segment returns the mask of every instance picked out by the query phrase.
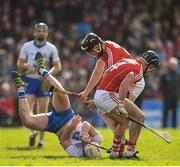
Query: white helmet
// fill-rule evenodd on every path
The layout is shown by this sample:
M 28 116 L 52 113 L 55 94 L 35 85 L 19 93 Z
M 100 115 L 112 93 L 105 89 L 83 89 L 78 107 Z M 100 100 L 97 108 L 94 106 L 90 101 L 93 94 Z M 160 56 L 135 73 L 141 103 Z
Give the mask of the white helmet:
M 101 156 L 101 152 L 100 148 L 97 147 L 93 145 L 89 144 L 84 144 L 84 152 L 85 156 L 90 157 L 100 157 Z M 91 142 L 94 143 L 96 145 L 97 145 L 99 144 L 95 142 Z

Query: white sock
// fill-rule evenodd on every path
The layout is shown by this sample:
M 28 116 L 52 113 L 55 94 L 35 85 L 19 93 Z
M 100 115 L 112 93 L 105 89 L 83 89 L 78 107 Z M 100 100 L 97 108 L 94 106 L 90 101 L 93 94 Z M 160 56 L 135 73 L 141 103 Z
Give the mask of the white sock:
M 39 71 L 40 75 L 44 78 L 45 78 L 49 75 L 47 70 L 43 68 L 40 68 Z
M 101 135 L 102 134 L 97 133 L 96 136 L 92 137 L 92 141 L 93 141 L 99 144 L 100 146 L 102 142 L 102 140 L 103 139 Z
M 39 142 L 41 144 L 45 143 L 44 142 L 43 139 L 40 139 Z
M 25 88 L 22 86 L 18 88 L 18 97 L 19 99 L 26 98 Z
M 33 136 L 37 134 L 37 131 L 33 130 L 32 132 L 31 130 L 31 136 Z

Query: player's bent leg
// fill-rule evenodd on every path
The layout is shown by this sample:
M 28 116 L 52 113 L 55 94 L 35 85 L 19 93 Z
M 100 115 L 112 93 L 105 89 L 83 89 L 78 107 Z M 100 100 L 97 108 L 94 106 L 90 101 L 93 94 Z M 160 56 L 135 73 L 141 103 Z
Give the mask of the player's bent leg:
M 125 107 L 129 115 L 141 122 L 143 123 L 145 119 L 144 113 L 138 108 L 135 104 L 128 100 L 126 100 L 125 105 Z M 129 140 L 131 143 L 136 144 L 138 138 L 142 127 L 139 125 L 133 122 L 132 123 L 130 130 L 130 133 Z
M 43 116 L 43 114 L 39 115 L 39 114 L 34 115 L 30 114 L 30 109 L 28 103 L 26 99 L 19 99 L 19 111 L 21 119 L 25 126 L 32 129 L 42 131 L 46 128 L 48 121 L 48 116 L 44 114 Z
M 123 127 L 127 127 L 128 123 L 128 120 L 124 117 L 118 114 L 120 113 L 118 112 L 118 110 L 119 112 L 118 107 L 115 107 L 111 112 L 107 113 L 106 114 L 106 115 L 119 124 Z
M 36 97 L 32 96 L 27 96 L 27 100 L 26 98 L 25 87 L 28 85 L 26 84 L 25 84 L 21 77 L 21 74 L 17 73 L 19 72 L 13 71 L 11 72 L 12 78 L 14 81 L 18 89 L 18 93 L 19 103 L 20 115 L 22 122 L 26 125 L 28 125 L 29 117 L 30 113 L 32 116 L 32 111 L 35 99 L 34 98 Z M 29 141 L 30 146 L 33 146 L 35 143 L 35 136 L 36 135 L 32 134 L 30 136 L 30 143 Z M 23 110 L 24 108 L 23 107 L 24 105 L 25 109 L 24 112 L 21 112 L 21 110 Z M 27 103 L 27 101 L 28 99 L 29 103 Z M 29 106 L 30 103 L 31 109 Z
M 52 105 L 57 112 L 59 109 L 60 108 L 70 108 L 70 101 L 68 95 L 65 95 L 61 96 L 63 95 L 58 92 L 60 91 L 55 91 L 58 89 L 55 88 L 53 92 L 52 103 Z M 61 102 L 60 104 L 60 101 L 64 101 L 63 105 Z
M 37 115 L 32 115 L 31 118 L 30 122 L 29 120 L 31 128 L 39 131 L 45 131 L 46 128 L 48 124 L 48 119 L 49 119 L 47 115 L 45 114 L 35 114 Z
M 25 90 L 26 85 L 27 86 L 23 81 L 20 74 L 18 72 L 14 71 L 11 72 L 12 78 L 14 81 L 18 89 L 18 94 L 19 104 L 19 108 L 20 116 L 22 121 L 25 125 L 29 123 L 26 123 L 29 121 L 30 115 L 30 109 L 29 105 L 27 101 Z
M 144 114 L 134 103 L 127 99 L 126 99 L 124 104 L 124 108 L 125 108 L 129 115 L 141 122 L 143 123 L 145 119 L 145 115 Z
M 129 132 L 129 136 L 128 149 L 126 155 L 127 158 L 138 159 L 140 158 L 136 156 L 137 152 L 135 150 L 137 141 L 140 134 L 141 128 L 143 128 L 139 125 L 133 122 L 132 122 Z M 126 110 L 130 116 L 131 116 L 139 121 L 143 123 L 145 119 L 144 113 L 138 108 L 135 104 L 128 100 L 125 101 L 125 106 Z
M 121 140 L 125 134 L 128 122 L 128 120 L 124 117 L 120 116 L 117 111 L 118 109 L 118 107 L 114 108 L 110 113 L 106 113 L 107 115 L 108 116 L 115 121 L 118 122 L 118 125 L 114 131 L 114 137 L 112 145 L 111 150 L 110 158 L 115 159 L 115 158 L 119 158 L 120 154 L 119 153 L 121 142 Z
M 100 116 L 101 116 L 108 127 L 112 129 L 112 131 L 114 131 L 117 125 L 117 124 L 114 120 L 110 118 L 105 114 L 103 112 L 99 112 Z
M 120 136 L 123 136 L 118 134 L 121 134 L 122 128 L 126 128 L 125 129 L 127 128 L 122 126 L 123 125 L 118 124 L 115 130 L 114 131 L 114 137 L 112 145 L 111 150 L 110 158 L 114 159 L 115 158 L 120 158 L 118 157 L 122 158 L 123 154 L 121 151 L 120 153 L 120 149 L 122 152 L 121 143 L 122 137 Z M 125 135 L 124 133 L 123 137 Z M 124 149 L 123 151 L 124 153 Z
M 37 113 L 47 113 L 48 111 L 49 100 L 50 100 L 49 96 L 44 96 L 46 97 L 37 97 Z M 39 141 L 37 146 L 39 147 L 37 148 L 42 148 L 44 143 L 44 132 L 40 131 L 39 134 Z
M 111 154 L 112 154 L 111 158 L 119 158 L 119 150 L 121 142 L 121 141 L 119 138 L 122 138 L 124 135 L 126 130 L 127 122 L 128 122 L 126 118 L 123 118 L 123 117 L 119 115 L 118 105 L 116 101 L 112 100 L 115 98 L 112 98 L 110 93 L 106 91 L 102 90 L 97 90 L 95 94 L 94 99 L 95 102 L 97 107 L 102 110 L 104 111 L 104 116 L 102 117 L 106 119 L 105 120 L 113 130 L 114 134 L 115 133 L 115 129 L 118 123 L 121 124 L 118 126 L 122 125 L 121 131 L 119 133 L 119 137 L 117 140 L 116 138 L 116 134 L 113 141 L 113 144 L 111 148 Z M 117 98 L 118 100 L 118 96 L 117 94 Z M 115 95 L 114 93 L 113 95 Z M 111 121 L 112 120 L 114 121 Z
M 99 112 L 99 113 L 109 128 L 111 128 L 113 132 L 114 132 L 118 124 L 118 123 L 114 121 L 114 120 L 110 118 L 105 114 L 102 113 L 104 112 Z M 119 153 L 121 157 L 123 157 L 125 148 L 125 141 L 126 143 L 125 134 L 121 139 L 121 141 Z M 108 149 L 110 150 L 113 148 Z M 119 125 L 120 127 L 120 124 Z

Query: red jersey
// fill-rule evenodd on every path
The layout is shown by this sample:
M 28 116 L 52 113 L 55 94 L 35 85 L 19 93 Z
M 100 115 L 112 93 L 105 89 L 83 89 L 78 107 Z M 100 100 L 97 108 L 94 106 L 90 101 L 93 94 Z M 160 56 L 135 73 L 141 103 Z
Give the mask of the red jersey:
M 143 76 L 143 71 L 141 61 L 133 59 L 121 59 L 121 60 L 117 62 L 117 63 L 113 65 L 108 69 L 107 70 L 104 74 L 97 88 L 99 90 L 104 90 L 112 92 L 118 92 L 119 90 L 120 85 L 122 81 L 127 75 L 130 72 L 134 72 L 136 82 L 140 80 Z
M 129 59 L 133 58 L 125 49 L 114 42 L 110 41 L 105 41 L 105 52 L 99 59 L 103 60 L 106 64 L 108 68 L 110 67 L 118 61 L 123 58 L 127 58 L 127 59 L 131 58 Z

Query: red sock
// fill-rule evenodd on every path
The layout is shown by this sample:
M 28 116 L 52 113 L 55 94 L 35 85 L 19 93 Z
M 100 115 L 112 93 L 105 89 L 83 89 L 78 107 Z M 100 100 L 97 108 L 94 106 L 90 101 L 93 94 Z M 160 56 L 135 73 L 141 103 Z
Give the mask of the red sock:
M 125 148 L 125 144 L 122 144 L 121 142 L 119 153 L 123 153 Z
M 113 139 L 112 150 L 112 152 L 119 152 L 120 146 L 121 141 L 116 139 Z
M 130 151 L 134 152 L 135 151 L 136 143 L 133 143 L 129 141 L 128 144 L 128 151 Z

